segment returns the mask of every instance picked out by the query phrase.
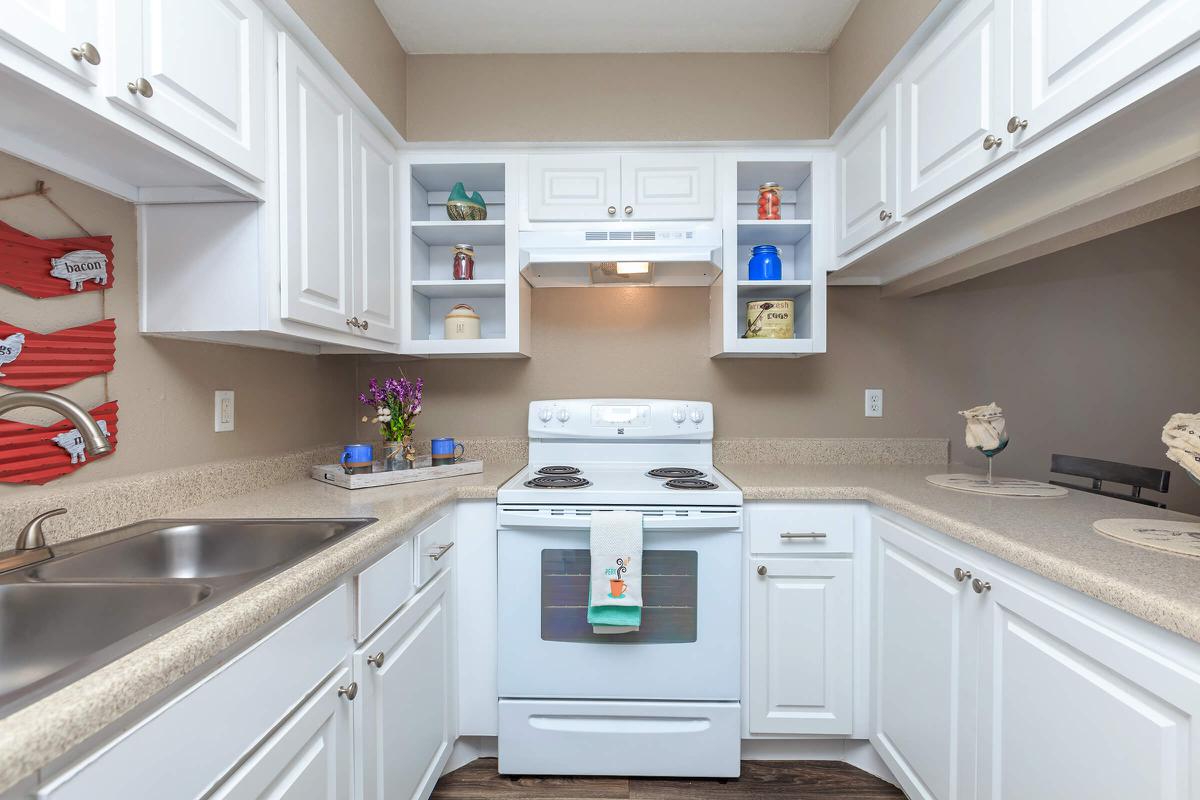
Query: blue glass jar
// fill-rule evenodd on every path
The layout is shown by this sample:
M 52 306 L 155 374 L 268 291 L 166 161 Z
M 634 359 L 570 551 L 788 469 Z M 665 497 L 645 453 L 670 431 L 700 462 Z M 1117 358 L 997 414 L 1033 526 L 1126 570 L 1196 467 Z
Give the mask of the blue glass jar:
M 782 279 L 782 262 L 778 248 L 773 244 L 753 246 L 751 258 L 748 263 L 748 279 L 753 280 L 767 280 L 776 281 Z

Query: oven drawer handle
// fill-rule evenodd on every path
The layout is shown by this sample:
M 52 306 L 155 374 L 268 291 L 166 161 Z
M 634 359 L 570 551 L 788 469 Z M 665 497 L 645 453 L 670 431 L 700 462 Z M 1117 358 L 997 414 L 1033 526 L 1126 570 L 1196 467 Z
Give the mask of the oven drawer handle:
M 742 526 L 741 514 L 734 512 L 727 514 L 700 517 L 660 517 L 649 515 L 643 515 L 643 530 L 684 530 L 688 532 L 696 532 L 710 530 L 737 530 Z M 587 530 L 590 526 L 591 516 L 544 515 L 501 510 L 499 517 L 501 527 L 522 528 L 546 528 Z
M 781 532 L 779 536 L 781 540 L 815 540 L 827 538 L 827 533 L 823 532 Z

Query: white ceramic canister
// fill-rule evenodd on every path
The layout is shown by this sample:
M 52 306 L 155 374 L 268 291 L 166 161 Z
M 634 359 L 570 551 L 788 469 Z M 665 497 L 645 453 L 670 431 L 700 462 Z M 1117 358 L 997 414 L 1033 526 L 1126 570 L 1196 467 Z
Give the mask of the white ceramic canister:
M 480 338 L 480 317 L 472 306 L 464 304 L 457 304 L 451 308 L 444 318 L 446 340 L 467 340 Z
M 790 299 L 766 299 L 748 301 L 746 305 L 747 330 L 743 338 L 790 339 L 794 337 L 794 301 Z

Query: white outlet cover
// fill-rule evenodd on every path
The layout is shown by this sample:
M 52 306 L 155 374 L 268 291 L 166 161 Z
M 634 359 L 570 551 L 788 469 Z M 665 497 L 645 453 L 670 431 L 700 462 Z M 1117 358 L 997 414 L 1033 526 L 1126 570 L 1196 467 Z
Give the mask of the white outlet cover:
M 226 432 L 235 430 L 235 409 L 234 390 L 219 390 L 215 392 L 214 409 L 214 432 Z
M 883 389 L 865 389 L 865 417 L 883 417 Z

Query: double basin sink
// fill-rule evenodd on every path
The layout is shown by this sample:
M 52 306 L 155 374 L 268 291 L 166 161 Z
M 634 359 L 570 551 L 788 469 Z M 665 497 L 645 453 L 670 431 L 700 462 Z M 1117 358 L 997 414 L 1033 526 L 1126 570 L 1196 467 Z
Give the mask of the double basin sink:
M 53 547 L 53 558 L 0 576 L 0 717 L 120 657 L 257 582 L 279 572 L 376 520 L 354 519 L 163 520 L 142 522 Z

